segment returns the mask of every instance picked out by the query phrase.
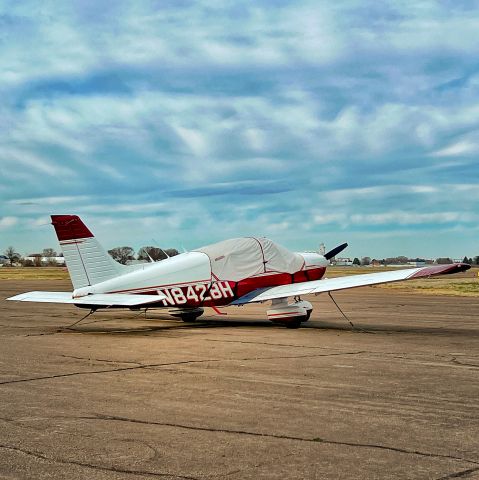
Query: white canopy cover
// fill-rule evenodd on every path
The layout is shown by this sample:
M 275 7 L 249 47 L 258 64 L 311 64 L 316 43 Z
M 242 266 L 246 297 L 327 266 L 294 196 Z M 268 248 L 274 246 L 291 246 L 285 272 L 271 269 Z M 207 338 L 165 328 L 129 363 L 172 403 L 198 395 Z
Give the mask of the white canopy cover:
M 224 241 L 197 249 L 197 251 L 207 254 L 210 259 L 212 272 L 219 280 L 239 281 L 254 276 L 270 273 L 288 273 L 292 274 L 300 270 L 304 264 L 304 259 L 300 254 L 294 253 L 266 238 L 244 237 Z

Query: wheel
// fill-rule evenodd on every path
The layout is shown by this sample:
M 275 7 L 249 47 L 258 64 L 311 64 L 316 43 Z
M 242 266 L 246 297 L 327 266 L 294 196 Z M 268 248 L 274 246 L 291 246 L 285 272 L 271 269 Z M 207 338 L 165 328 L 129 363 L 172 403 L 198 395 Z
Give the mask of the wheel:
M 172 316 L 180 319 L 185 322 L 194 322 L 200 316 L 204 313 L 204 308 L 194 308 L 188 309 L 176 308 L 172 308 L 167 312 Z
M 305 317 L 299 317 L 292 320 L 284 323 L 285 327 L 291 329 L 296 329 L 300 327 L 302 322 L 306 321 L 308 319 Z
M 312 310 L 307 310 L 307 314 L 303 317 L 301 317 L 301 322 L 306 322 L 310 319 L 312 312 Z
M 201 314 L 195 313 L 190 313 L 188 314 L 184 314 L 180 316 L 181 320 L 185 322 L 195 322 L 197 319 Z

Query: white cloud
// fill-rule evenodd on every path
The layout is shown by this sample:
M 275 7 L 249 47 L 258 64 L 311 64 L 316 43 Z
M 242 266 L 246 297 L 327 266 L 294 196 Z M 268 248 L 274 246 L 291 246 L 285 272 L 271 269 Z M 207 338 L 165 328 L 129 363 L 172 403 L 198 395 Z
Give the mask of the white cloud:
M 109 213 L 111 225 L 119 217 L 121 225 L 112 240 L 151 228 L 171 236 L 169 229 L 177 229 L 195 244 L 232 235 L 270 233 L 293 242 L 305 232 L 352 233 L 363 225 L 374 226 L 374 235 L 424 223 L 475 225 L 479 199 L 474 183 L 478 174 L 471 155 L 478 151 L 479 115 L 475 43 L 479 20 L 469 11 L 429 0 L 396 3 L 316 1 L 249 3 L 212 1 L 181 4 L 129 2 L 98 6 L 95 2 L 64 4 L 17 2 L 0 9 L 7 20 L 2 26 L 10 40 L 0 45 L 2 58 L 0 124 L 0 191 L 4 215 L 35 221 L 53 208 L 87 213 L 103 228 L 102 217 Z M 15 227 L 29 224 L 21 220 Z
M 390 211 L 373 214 L 355 214 L 351 215 L 350 219 L 353 224 L 360 224 L 381 225 L 390 224 L 409 225 L 432 224 L 439 223 L 439 224 L 455 222 L 465 223 L 476 222 L 479 220 L 479 215 L 465 212 L 434 212 L 428 213 L 396 211 Z
M 195 156 L 202 157 L 208 155 L 209 149 L 206 141 L 201 132 L 194 130 L 178 126 L 174 129 L 186 145 Z
M 0 217 L 0 230 L 3 230 L 8 229 L 14 226 L 18 223 L 18 218 L 16 217 L 11 216 L 8 216 L 4 217 Z
M 431 156 L 439 157 L 443 157 L 468 155 L 479 152 L 479 145 L 471 142 L 467 140 L 462 140 L 446 147 L 438 150 L 432 153 Z

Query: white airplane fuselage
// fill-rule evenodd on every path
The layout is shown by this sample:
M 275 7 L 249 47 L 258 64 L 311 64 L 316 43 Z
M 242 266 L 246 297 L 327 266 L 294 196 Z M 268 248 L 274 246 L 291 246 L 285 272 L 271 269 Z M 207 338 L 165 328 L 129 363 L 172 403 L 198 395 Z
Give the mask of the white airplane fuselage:
M 324 256 L 316 253 L 300 253 L 304 260 L 302 268 L 293 274 L 267 271 L 245 279 L 237 281 L 215 278 L 211 271 L 210 258 L 203 252 L 194 251 L 185 253 L 157 262 L 134 266 L 135 270 L 93 285 L 74 289 L 73 298 L 79 298 L 94 294 L 114 293 L 155 295 L 162 294 L 166 297 L 158 302 L 158 306 L 169 307 L 195 308 L 205 306 L 220 306 L 229 304 L 236 299 L 254 290 L 261 288 L 303 282 L 322 278 L 329 263 Z
M 115 262 L 77 215 L 51 215 L 52 222 L 62 249 L 73 286 L 74 292 L 45 292 L 39 291 L 22 293 L 7 299 L 17 301 L 63 303 L 91 309 L 89 315 L 101 308 L 122 308 L 139 309 L 160 308 L 167 309 L 168 313 L 185 321 L 193 321 L 204 313 L 204 307 L 210 307 L 218 312 L 217 307 L 271 301 L 271 307 L 266 312 L 266 317 L 274 323 L 282 324 L 289 328 L 297 328 L 310 318 L 314 306 L 302 296 L 371 285 L 463 272 L 471 267 L 466 264 L 439 265 L 379 272 L 328 279 L 322 279 L 330 260 L 347 247 L 347 242 L 339 245 L 323 255 L 316 253 L 294 253 L 264 237 L 243 237 L 226 240 L 157 262 L 127 266 Z M 293 303 L 287 300 L 292 297 Z

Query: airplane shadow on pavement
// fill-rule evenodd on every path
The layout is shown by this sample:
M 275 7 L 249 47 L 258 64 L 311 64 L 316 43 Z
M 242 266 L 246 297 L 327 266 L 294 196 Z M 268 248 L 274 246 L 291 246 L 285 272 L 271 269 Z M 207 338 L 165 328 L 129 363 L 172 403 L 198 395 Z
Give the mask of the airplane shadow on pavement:
M 274 324 L 267 320 L 243 318 L 224 319 L 208 318 L 194 322 L 185 322 L 161 318 L 152 318 L 148 319 L 138 318 L 127 318 L 128 326 L 117 325 L 124 319 L 102 319 L 83 323 L 70 328 L 66 326 L 57 328 L 58 333 L 95 334 L 101 333 L 108 334 L 127 334 L 136 335 L 166 332 L 171 331 L 187 331 L 193 329 L 238 329 L 246 327 L 257 329 L 278 329 L 288 331 L 284 326 Z M 426 326 L 398 325 L 382 323 L 367 324 L 355 322 L 356 328 L 352 328 L 348 323 L 342 324 L 340 320 L 334 322 L 319 320 L 312 320 L 303 324 L 299 330 L 329 330 L 348 332 L 352 334 L 418 334 L 479 337 L 479 330 L 466 328 L 448 328 L 437 326 Z M 111 322 L 118 322 L 112 326 Z M 130 325 L 133 321 L 137 325 Z M 291 333 L 298 330 L 290 330 Z

